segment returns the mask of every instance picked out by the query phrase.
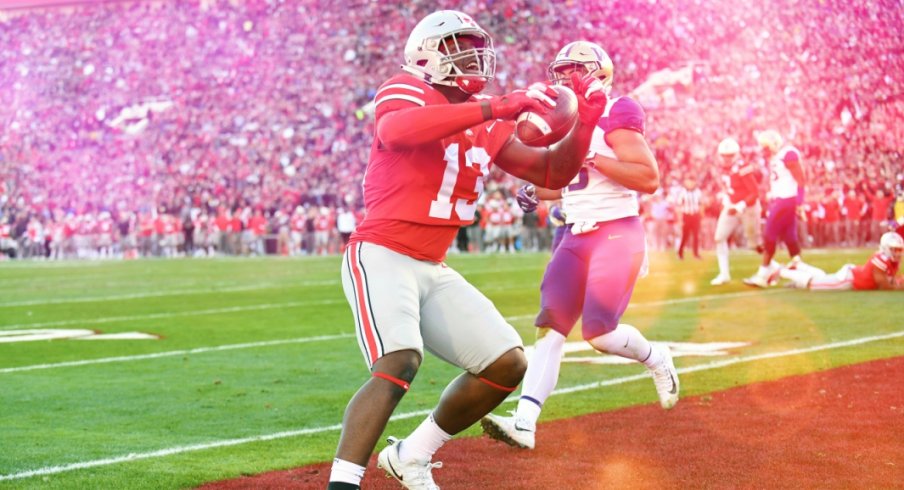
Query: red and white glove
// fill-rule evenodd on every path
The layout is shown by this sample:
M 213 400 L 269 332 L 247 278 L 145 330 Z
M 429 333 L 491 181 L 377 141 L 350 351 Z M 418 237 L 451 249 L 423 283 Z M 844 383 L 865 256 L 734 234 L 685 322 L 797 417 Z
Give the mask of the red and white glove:
M 556 105 L 557 92 L 552 88 L 544 84 L 535 84 L 526 89 L 522 89 L 500 96 L 494 97 L 488 101 L 491 115 L 491 119 L 500 119 L 507 120 L 514 119 L 522 112 L 529 111 L 541 114 L 545 114 Z
M 608 100 L 603 83 L 597 78 L 590 75 L 582 76 L 578 72 L 572 73 L 572 86 L 577 97 L 578 101 L 579 120 L 586 125 L 597 125 L 601 116 L 605 110 Z

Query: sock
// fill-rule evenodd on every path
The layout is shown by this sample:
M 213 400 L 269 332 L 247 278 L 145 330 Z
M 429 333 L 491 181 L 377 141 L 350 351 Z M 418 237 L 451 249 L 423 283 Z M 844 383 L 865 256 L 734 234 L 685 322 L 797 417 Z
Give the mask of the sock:
M 337 458 L 335 458 L 331 469 L 330 478 L 330 482 L 344 483 L 353 485 L 358 489 L 365 472 L 365 467 L 358 465 L 354 463 Z M 343 486 L 337 485 L 329 487 L 339 489 Z
M 518 415 L 533 423 L 538 419 L 542 405 L 555 388 L 559 376 L 560 364 L 564 351 L 565 336 L 560 333 L 550 329 L 541 329 L 541 335 L 534 345 L 534 350 L 528 362 L 528 368 L 522 383 L 521 399 L 517 411 Z
M 399 449 L 399 457 L 401 461 L 416 460 L 422 462 L 429 462 L 437 450 L 446 442 L 453 437 L 440 428 L 435 421 L 433 414 L 431 413 L 410 435 L 403 440 Z
M 616 329 L 611 332 L 589 340 L 590 344 L 599 351 L 635 360 L 642 363 L 649 368 L 655 367 L 660 361 L 660 356 L 649 341 L 633 326 L 626 324 L 619 324 Z
M 528 397 L 522 397 L 519 401 L 516 411 L 516 416 L 528 422 L 531 428 L 536 428 L 536 423 L 542 411 L 542 407 L 536 403 L 536 401 Z
M 716 244 L 716 252 L 720 276 L 730 277 L 729 268 L 729 247 L 727 241 L 721 241 Z

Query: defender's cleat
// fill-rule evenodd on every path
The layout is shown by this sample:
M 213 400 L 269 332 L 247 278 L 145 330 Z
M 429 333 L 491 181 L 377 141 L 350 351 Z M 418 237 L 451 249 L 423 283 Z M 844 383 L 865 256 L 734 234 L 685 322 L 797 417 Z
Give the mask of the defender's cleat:
M 660 362 L 651 372 L 661 405 L 663 409 L 670 409 L 677 404 L 679 397 L 679 378 L 668 346 L 663 345 L 655 347 L 660 351 L 661 358 Z
M 730 283 L 731 279 L 728 275 L 719 275 L 717 276 L 709 283 L 714 286 L 722 285 Z
M 399 457 L 399 447 L 403 441 L 394 437 L 388 437 L 386 441 L 390 444 L 378 453 L 377 464 L 378 468 L 382 468 L 387 474 L 401 483 L 404 488 L 419 490 L 440 490 L 432 478 L 432 469 L 442 467 L 442 462 L 421 462 L 414 460 L 402 462 Z
M 514 416 L 510 417 L 499 416 L 492 414 L 488 414 L 481 419 L 481 425 L 485 433 L 490 437 L 515 447 L 530 449 L 535 448 L 535 433 L 536 429 L 535 425 L 520 417 L 511 412 Z

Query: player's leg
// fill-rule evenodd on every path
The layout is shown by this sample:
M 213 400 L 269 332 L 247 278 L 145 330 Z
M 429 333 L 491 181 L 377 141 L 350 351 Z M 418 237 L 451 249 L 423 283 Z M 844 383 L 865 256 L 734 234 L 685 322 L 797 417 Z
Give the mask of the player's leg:
M 408 437 L 381 452 L 379 459 L 382 467 L 403 467 L 395 476 L 399 478 L 408 468 L 423 475 L 423 470 L 438 449 L 455 434 L 467 428 L 492 410 L 516 389 L 522 378 L 527 365 L 520 337 L 496 309 L 493 303 L 455 271 L 443 265 L 434 265 L 423 302 L 421 327 L 425 347 L 440 358 L 466 370 L 446 387 L 436 408 Z
M 602 225 L 599 231 L 585 238 L 595 242 L 592 255 L 589 259 L 589 269 L 585 294 L 582 324 L 583 337 L 598 351 L 642 362 L 652 372 L 661 404 L 666 409 L 673 407 L 678 399 L 678 377 L 666 346 L 654 346 L 634 326 L 618 323 L 627 307 L 645 256 L 643 228 L 638 218 L 626 218 Z M 615 240 L 609 239 L 613 236 L 621 237 Z
M 814 277 L 810 280 L 808 285 L 810 290 L 848 290 L 853 289 L 853 264 L 846 264 L 836 272 L 831 274 Z
M 738 225 L 739 221 L 736 215 L 729 215 L 728 210 L 723 208 L 718 218 L 714 238 L 719 273 L 711 282 L 712 285 L 721 285 L 730 282 L 729 248 L 728 239 Z
M 793 219 L 795 219 L 794 212 L 795 205 L 794 198 L 788 199 L 775 199 L 770 205 L 764 232 L 764 252 L 762 262 L 755 275 L 743 280 L 745 284 L 764 288 L 769 286 L 777 278 L 781 267 L 773 261 L 776 249 L 777 241 L 784 236 Z
M 541 286 L 541 310 L 535 322 L 538 328 L 537 337 L 524 380 L 519 401 L 512 417 L 504 417 L 490 414 L 481 421 L 486 433 L 492 437 L 517 447 L 534 448 L 536 424 L 543 405 L 556 386 L 566 338 L 581 314 L 587 269 L 586 262 L 589 251 L 578 246 L 582 243 L 561 226 L 565 236 L 547 267 Z
M 418 369 L 422 358 L 423 347 L 419 325 L 419 290 L 416 267 L 423 263 L 376 245 L 357 242 L 348 248 L 342 262 L 342 277 L 343 289 L 353 313 L 359 346 L 372 375 L 351 399 L 344 414 L 342 429 L 330 481 L 351 484 L 359 484 L 368 460 L 393 411 L 406 392 Z

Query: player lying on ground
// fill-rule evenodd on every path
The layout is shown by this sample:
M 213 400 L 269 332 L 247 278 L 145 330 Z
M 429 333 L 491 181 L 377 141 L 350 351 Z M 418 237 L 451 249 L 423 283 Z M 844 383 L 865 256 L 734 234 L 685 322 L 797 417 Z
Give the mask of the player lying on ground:
M 802 289 L 819 290 L 904 290 L 904 277 L 897 276 L 904 247 L 904 239 L 897 232 L 887 232 L 881 237 L 878 251 L 863 265 L 846 264 L 833 274 L 828 274 L 820 269 L 811 266 L 805 270 L 795 270 L 783 269 L 781 273 L 782 277 L 790 280 L 789 286 Z

